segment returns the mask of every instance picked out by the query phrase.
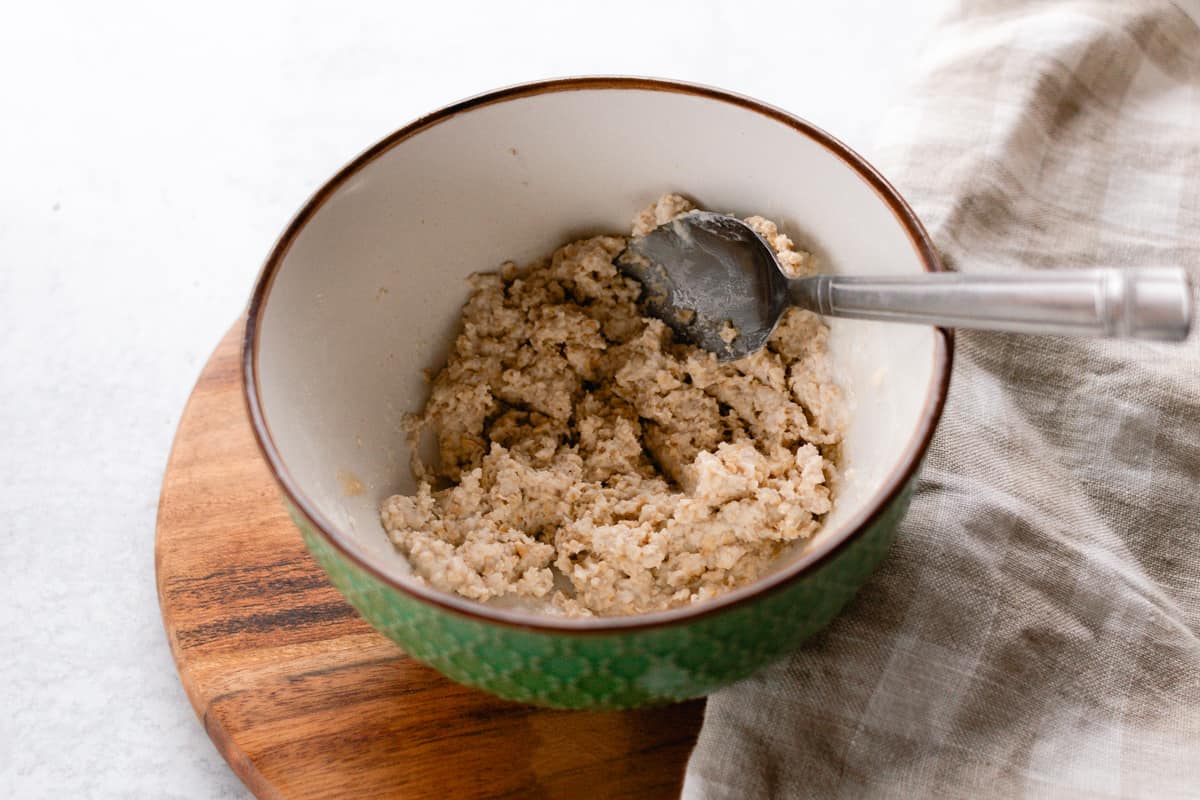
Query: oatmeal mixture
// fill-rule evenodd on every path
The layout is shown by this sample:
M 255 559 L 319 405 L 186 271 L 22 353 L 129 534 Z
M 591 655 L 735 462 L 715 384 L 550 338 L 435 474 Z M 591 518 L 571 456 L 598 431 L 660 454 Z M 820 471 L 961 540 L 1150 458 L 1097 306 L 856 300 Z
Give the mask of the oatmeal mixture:
M 816 314 L 790 309 L 764 349 L 739 361 L 719 363 L 711 353 L 675 341 L 663 322 L 638 314 L 639 282 L 622 275 L 612 263 L 627 243 L 622 236 L 600 236 L 567 244 L 543 262 L 473 276 L 460 335 L 445 367 L 433 378 L 430 399 L 412 427 L 434 431 L 440 456 L 435 467 L 413 459 L 419 486 L 416 496 L 393 495 L 382 506 L 382 523 L 417 575 L 431 586 L 482 601 L 516 595 L 571 615 L 622 615 L 662 609 L 704 600 L 756 579 L 789 543 L 812 536 L 830 505 L 844 410 L 827 351 L 828 328 Z M 776 250 L 785 269 L 797 275 L 812 270 L 811 260 L 768 220 L 753 216 L 746 221 Z M 666 195 L 635 218 L 632 233 L 639 236 L 693 208 L 682 196 Z

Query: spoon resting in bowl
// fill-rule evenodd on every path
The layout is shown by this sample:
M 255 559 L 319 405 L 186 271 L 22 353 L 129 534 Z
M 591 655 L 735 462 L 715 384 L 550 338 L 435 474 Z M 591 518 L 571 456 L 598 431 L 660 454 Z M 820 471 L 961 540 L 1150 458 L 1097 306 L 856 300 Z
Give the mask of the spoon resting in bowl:
M 953 273 L 866 277 L 828 275 L 788 278 L 780 267 L 770 246 L 748 225 L 732 216 L 693 210 L 632 241 L 614 260 L 619 269 L 643 283 L 642 302 L 648 314 L 662 319 L 682 339 L 715 353 L 722 362 L 744 357 L 763 347 L 783 313 L 792 305 L 830 316 L 1037 334 L 1093 336 L 1179 341 L 1187 337 L 1192 320 L 1188 275 L 1182 268 L 1047 270 L 1009 275 L 968 275 Z

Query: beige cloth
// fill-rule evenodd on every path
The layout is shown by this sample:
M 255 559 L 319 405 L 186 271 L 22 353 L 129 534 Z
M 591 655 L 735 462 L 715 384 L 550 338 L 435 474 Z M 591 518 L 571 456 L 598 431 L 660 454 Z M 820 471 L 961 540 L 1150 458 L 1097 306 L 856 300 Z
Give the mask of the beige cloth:
M 1200 797 L 1200 334 L 1181 345 L 1046 338 L 959 331 L 950 398 L 910 511 L 887 562 L 840 618 L 791 659 L 710 698 L 702 733 L 687 770 L 687 798 Z M 1194 273 L 1200 261 L 1200 28 L 1167 0 L 967 1 L 949 18 L 926 49 L 920 82 L 885 127 L 882 169 L 915 206 L 952 268 L 965 272 L 1004 272 L 1055 267 L 1182 265 Z

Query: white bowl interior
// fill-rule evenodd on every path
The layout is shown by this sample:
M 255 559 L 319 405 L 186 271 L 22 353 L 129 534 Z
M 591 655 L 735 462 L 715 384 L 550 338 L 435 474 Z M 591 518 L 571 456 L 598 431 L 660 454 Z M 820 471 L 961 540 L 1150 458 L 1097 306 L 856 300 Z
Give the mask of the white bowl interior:
M 409 568 L 382 532 L 377 507 L 391 493 L 413 491 L 401 415 L 420 409 L 428 392 L 421 371 L 440 362 L 455 331 L 469 273 L 496 268 L 505 259 L 527 262 L 584 233 L 628 232 L 632 215 L 665 191 L 683 192 L 707 209 L 773 218 L 801 246 L 816 252 L 829 271 L 859 274 L 909 274 L 923 271 L 918 251 L 898 216 L 870 184 L 834 151 L 784 122 L 732 102 L 676 91 L 599 87 L 540 93 L 472 107 L 400 141 L 354 173 L 312 215 L 285 254 L 264 303 L 259 329 L 258 384 L 264 419 L 288 472 L 321 515 L 347 533 L 371 562 L 402 579 Z M 878 492 L 910 444 L 935 377 L 936 333 L 928 327 L 834 320 L 831 344 L 852 409 L 844 447 L 845 478 L 820 538 L 845 536 L 848 524 Z

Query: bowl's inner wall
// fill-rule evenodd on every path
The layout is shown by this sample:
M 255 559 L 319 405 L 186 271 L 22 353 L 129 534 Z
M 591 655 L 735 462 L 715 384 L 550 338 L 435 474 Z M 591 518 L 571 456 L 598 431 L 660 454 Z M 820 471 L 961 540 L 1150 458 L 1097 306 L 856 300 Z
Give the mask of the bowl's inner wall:
M 627 232 L 634 213 L 665 191 L 681 191 L 708 209 L 772 218 L 803 247 L 816 251 L 829 271 L 860 274 L 915 273 L 923 270 L 916 249 L 895 213 L 864 179 L 829 149 L 789 125 L 731 103 L 683 93 L 636 89 L 585 89 L 545 93 L 479 107 L 457 114 L 400 142 L 365 166 L 333 193 L 301 230 L 279 267 L 261 318 L 258 365 L 261 400 L 270 433 L 291 476 L 323 516 L 352 535 L 366 556 L 399 575 L 408 569 L 383 535 L 376 509 L 389 493 L 413 491 L 401 415 L 420 409 L 428 391 L 420 370 L 440 363 L 454 334 L 468 274 L 546 255 L 556 246 L 587 233 Z M 843 451 L 847 478 L 821 536 L 841 536 L 847 522 L 872 498 L 911 440 L 934 374 L 935 331 L 926 327 L 838 320 L 833 323 L 832 347 L 853 409 Z

